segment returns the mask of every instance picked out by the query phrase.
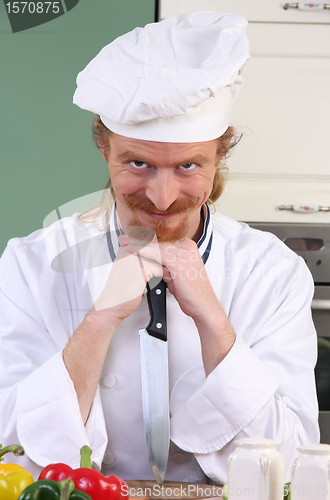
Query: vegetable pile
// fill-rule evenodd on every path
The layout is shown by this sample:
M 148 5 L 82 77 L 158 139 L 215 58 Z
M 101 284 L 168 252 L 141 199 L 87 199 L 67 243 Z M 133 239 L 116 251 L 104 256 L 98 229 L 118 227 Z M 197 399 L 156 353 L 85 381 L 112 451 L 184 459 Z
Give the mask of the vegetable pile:
M 24 449 L 18 445 L 13 445 L 3 448 L 0 443 L 0 500 L 128 500 L 128 488 L 125 482 L 121 479 L 113 475 L 105 476 L 92 468 L 91 459 L 92 450 L 87 446 L 83 446 L 80 451 L 81 457 L 80 468 L 74 469 L 63 463 L 51 464 L 44 468 L 39 477 L 38 481 L 34 482 L 33 477 L 27 470 L 15 463 L 1 464 L 3 455 L 9 452 L 13 452 L 16 456 L 20 456 L 24 455 Z

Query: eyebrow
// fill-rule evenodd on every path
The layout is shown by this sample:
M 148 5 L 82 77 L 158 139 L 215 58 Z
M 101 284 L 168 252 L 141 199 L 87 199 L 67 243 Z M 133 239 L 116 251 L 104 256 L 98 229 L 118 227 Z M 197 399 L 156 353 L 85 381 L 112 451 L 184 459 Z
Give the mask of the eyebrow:
M 183 162 L 181 162 L 181 164 L 192 163 L 202 164 L 208 162 L 209 160 L 208 158 L 202 155 L 193 155 L 193 156 L 187 159 L 187 161 Z
M 117 155 L 116 154 L 116 159 L 119 160 L 125 160 L 129 159 L 136 158 L 140 157 L 137 153 L 127 149 L 128 150 L 125 150 L 121 153 Z
M 120 161 L 131 159 L 132 160 L 134 159 L 138 161 L 142 161 L 146 163 L 149 163 L 148 159 L 142 154 L 142 155 L 134 151 L 127 149 L 120 153 L 121 154 L 116 155 L 116 159 Z M 203 164 L 209 161 L 210 160 L 206 157 L 202 155 L 194 155 L 191 157 L 189 157 L 183 161 L 177 164 L 179 165 L 183 165 L 188 163 L 192 163 Z

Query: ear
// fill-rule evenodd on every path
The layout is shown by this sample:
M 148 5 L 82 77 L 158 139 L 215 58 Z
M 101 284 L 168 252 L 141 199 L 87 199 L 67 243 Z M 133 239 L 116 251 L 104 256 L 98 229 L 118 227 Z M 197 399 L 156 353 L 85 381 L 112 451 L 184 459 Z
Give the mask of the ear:
M 222 136 L 218 138 L 217 149 L 217 155 L 218 161 L 222 161 L 226 156 L 228 152 L 233 135 L 235 131 L 234 127 L 230 126 Z
M 97 136 L 97 142 L 98 148 L 103 159 L 107 162 L 107 158 L 106 157 L 105 152 L 107 148 L 107 145 L 100 141 L 99 137 L 101 136 L 97 133 L 99 122 L 99 120 L 98 119 L 95 119 L 94 124 L 94 134 L 95 140 Z
M 229 128 L 228 135 L 224 141 L 225 146 L 228 147 L 233 136 L 235 131 L 234 127 L 230 126 Z
M 101 155 L 103 159 L 107 162 L 106 155 L 105 157 L 103 146 L 101 146 L 100 142 L 99 144 L 99 150 Z
M 102 157 L 107 163 L 108 161 L 109 145 L 104 143 L 103 142 L 99 140 L 98 143 L 99 150 Z

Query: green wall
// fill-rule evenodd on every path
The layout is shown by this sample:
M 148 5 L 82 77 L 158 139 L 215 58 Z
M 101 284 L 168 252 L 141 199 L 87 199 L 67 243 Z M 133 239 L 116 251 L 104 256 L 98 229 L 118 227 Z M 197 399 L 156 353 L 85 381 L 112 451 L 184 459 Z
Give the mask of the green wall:
M 57 19 L 37 27 L 12 34 L 4 3 L 0 0 L 0 208 L 1 217 L 0 255 L 11 237 L 24 236 L 41 227 L 46 216 L 58 207 L 75 199 L 103 188 L 107 180 L 107 167 L 92 142 L 90 129 L 93 115 L 72 104 L 76 76 L 97 53 L 104 46 L 123 33 L 154 20 L 154 0 L 80 0 L 76 7 Z

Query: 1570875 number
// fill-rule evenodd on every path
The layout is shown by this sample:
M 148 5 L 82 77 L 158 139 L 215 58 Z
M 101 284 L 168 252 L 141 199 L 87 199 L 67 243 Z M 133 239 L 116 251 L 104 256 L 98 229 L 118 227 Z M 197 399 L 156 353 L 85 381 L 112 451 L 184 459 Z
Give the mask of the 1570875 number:
M 46 2 L 35 2 L 17 1 L 12 2 L 8 2 L 6 5 L 8 14 L 15 14 L 27 12 L 31 14 L 35 13 L 40 14 L 51 12 L 51 13 L 56 14 L 60 12 L 60 1 Z
M 291 484 L 291 497 L 292 499 L 292 495 L 296 497 L 303 497 L 305 498 L 310 496 L 314 498 L 317 497 L 321 496 L 326 497 L 328 496 L 328 491 L 327 486 L 326 484 L 318 485 L 301 485 Z

